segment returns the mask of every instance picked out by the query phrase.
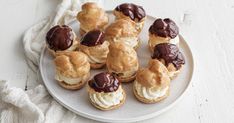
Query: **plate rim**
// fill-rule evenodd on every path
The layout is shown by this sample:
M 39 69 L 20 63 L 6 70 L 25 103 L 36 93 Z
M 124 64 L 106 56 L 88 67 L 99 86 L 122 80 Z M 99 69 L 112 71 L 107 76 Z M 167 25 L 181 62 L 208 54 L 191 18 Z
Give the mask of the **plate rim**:
M 188 89 L 191 85 L 193 77 L 194 71 L 194 59 L 192 51 L 187 42 L 182 36 L 182 35 L 179 34 L 179 38 L 184 40 L 184 44 L 185 44 L 189 51 L 190 52 L 188 52 L 191 57 L 191 67 L 192 65 L 191 72 L 191 76 L 187 85 L 185 88 L 175 101 L 171 103 L 167 106 L 162 109 L 149 114 L 146 114 L 142 116 L 140 116 L 133 118 L 117 119 L 107 118 L 101 117 L 103 116 L 92 115 L 82 112 L 77 111 L 73 109 L 67 105 L 65 104 L 61 101 L 55 96 L 53 94 L 47 87 L 47 85 L 44 81 L 45 79 L 42 72 L 42 61 L 46 50 L 46 46 L 44 45 L 41 52 L 40 56 L 39 65 L 39 69 L 42 80 L 47 90 L 52 97 L 59 103 L 64 107 L 73 112 L 83 117 L 94 120 L 104 122 L 133 122 L 140 121 L 152 118 L 161 114 L 173 107 L 177 102 L 179 102 L 188 90 Z M 147 14 L 147 18 L 150 17 L 148 18 L 156 19 L 155 17 L 148 15 Z M 105 12 L 110 13 L 113 12 L 110 10 Z M 71 23 L 75 22 L 74 21 L 74 20 L 70 22 Z

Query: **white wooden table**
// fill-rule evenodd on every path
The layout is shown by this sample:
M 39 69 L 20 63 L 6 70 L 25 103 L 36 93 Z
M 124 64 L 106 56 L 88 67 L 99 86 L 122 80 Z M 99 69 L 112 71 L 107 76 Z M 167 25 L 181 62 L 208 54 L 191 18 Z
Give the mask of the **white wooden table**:
M 148 14 L 157 17 L 169 17 L 176 21 L 180 28 L 180 32 L 187 41 L 192 49 L 195 61 L 195 71 L 192 84 L 184 97 L 175 107 L 159 116 L 142 122 L 153 123 L 182 123 L 186 122 L 193 123 L 234 123 L 234 41 L 234 0 L 182 0 L 178 1 L 172 0 L 132 0 L 130 1 L 143 6 Z M 39 83 L 30 82 L 38 77 L 33 74 L 26 64 L 23 50 L 22 37 L 25 30 L 45 17 L 50 16 L 53 11 L 55 11 L 56 5 L 61 1 L 57 0 L 0 0 L 0 58 L 0 79 L 4 79 L 9 81 L 11 86 L 21 87 L 23 90 L 27 81 L 30 89 Z M 104 5 L 105 9 L 112 9 L 124 0 L 105 0 Z

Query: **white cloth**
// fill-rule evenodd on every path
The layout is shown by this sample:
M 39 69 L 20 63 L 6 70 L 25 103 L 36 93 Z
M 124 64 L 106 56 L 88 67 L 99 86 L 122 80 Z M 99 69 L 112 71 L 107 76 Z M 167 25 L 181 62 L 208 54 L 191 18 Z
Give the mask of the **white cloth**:
M 0 81 L 0 109 L 1 117 L 0 122 L 3 123 L 75 123 L 80 122 L 84 123 L 86 122 L 88 123 L 92 121 L 77 115 L 66 109 L 59 104 L 49 95 L 47 91 L 43 85 L 39 85 L 35 88 L 26 92 L 19 88 L 12 87 L 12 88 L 8 87 L 7 83 L 4 81 Z
M 63 107 L 54 100 L 48 93 L 43 85 L 39 85 L 35 88 L 31 90 L 27 91 L 23 91 L 22 89 L 13 87 L 9 87 L 6 81 L 0 79 L 0 122 L 3 123 L 55 123 L 72 122 L 91 122 L 91 121 L 75 114 L 68 110 Z M 51 27 L 58 24 L 66 24 L 72 21 L 75 17 L 77 13 L 80 9 L 81 4 L 90 1 L 90 0 L 62 0 L 60 4 L 59 4 L 57 8 L 57 12 L 51 18 L 47 18 L 43 20 L 39 23 L 33 26 L 27 30 L 24 36 L 23 41 L 26 59 L 28 64 L 36 74 L 38 70 L 39 59 L 41 50 L 45 42 L 45 37 L 46 33 L 49 29 Z M 92 1 L 102 5 L 101 0 L 91 0 Z

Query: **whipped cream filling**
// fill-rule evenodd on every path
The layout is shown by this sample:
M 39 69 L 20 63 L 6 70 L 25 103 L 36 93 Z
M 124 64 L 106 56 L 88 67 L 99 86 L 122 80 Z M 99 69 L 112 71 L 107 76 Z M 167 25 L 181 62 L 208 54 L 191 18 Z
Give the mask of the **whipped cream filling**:
M 179 44 L 179 38 L 178 34 L 175 38 L 171 39 L 170 39 L 169 43 L 177 45 Z
M 134 75 L 134 73 L 135 75 L 137 70 L 131 70 L 133 71 L 128 71 L 121 73 L 117 73 L 118 76 L 122 78 L 126 78 Z
M 109 51 L 108 49 L 109 43 L 108 41 L 103 41 L 105 42 L 101 45 L 99 46 L 107 49 L 104 53 L 103 51 L 101 55 L 95 55 L 87 54 L 86 52 L 86 54 L 88 57 L 88 61 L 91 63 L 105 63 L 106 61 L 107 55 Z M 97 52 L 99 52 L 98 50 Z
M 59 73 L 56 73 L 55 78 L 56 80 L 65 82 L 66 83 L 71 85 L 80 83 L 81 82 L 87 79 L 88 79 L 88 74 L 82 77 L 73 78 L 64 76 Z
M 137 94 L 142 97 L 150 100 L 156 99 L 161 97 L 165 95 L 167 92 L 169 88 L 167 85 L 167 87 L 160 90 L 155 90 L 152 88 L 147 88 L 141 85 L 139 82 L 135 81 L 134 84 Z
M 115 38 L 114 37 L 113 42 L 121 42 L 133 48 L 136 46 L 137 46 L 138 42 L 138 37 L 127 37 L 123 38 L 117 38 L 119 39 Z
M 121 86 L 119 86 L 119 88 L 114 92 L 105 93 L 103 92 L 99 92 L 89 93 L 89 96 L 92 102 L 93 102 L 99 106 L 104 108 L 108 108 L 112 106 L 120 104 L 123 99 L 124 99 L 123 90 Z
M 179 44 L 179 36 L 178 35 L 173 39 L 168 38 L 171 40 L 166 40 L 163 38 L 159 37 L 153 40 L 150 40 L 149 43 L 150 47 L 152 47 L 152 48 L 158 44 L 165 43 L 169 43 L 174 44 L 178 46 Z
M 138 66 L 135 67 L 135 65 L 131 70 L 124 72 L 118 72 L 110 70 L 108 71 L 115 73 L 116 74 L 121 78 L 127 78 L 132 76 L 135 75 L 138 69 Z
M 91 63 L 104 63 L 105 61 L 106 60 L 102 60 L 94 56 L 88 55 L 88 61 Z

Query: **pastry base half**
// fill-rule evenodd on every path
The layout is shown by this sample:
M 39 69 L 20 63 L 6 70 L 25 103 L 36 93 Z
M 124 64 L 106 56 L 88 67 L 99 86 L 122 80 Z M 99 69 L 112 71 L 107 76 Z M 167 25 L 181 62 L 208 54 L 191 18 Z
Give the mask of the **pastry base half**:
M 138 95 L 136 90 L 133 86 L 133 91 L 135 96 L 139 101 L 147 104 L 156 103 L 163 100 L 169 96 L 169 88 L 167 92 L 164 96 L 163 96 L 156 99 L 150 100 L 145 98 Z
M 99 69 L 104 67 L 105 65 L 105 63 L 90 63 L 91 68 L 94 69 Z
M 81 83 L 71 85 L 66 83 L 63 81 L 58 81 L 59 85 L 66 89 L 71 90 L 78 90 L 82 88 L 86 83 L 86 81 L 84 82 L 79 82 Z
M 124 90 L 123 91 L 123 97 L 124 95 L 123 99 L 119 104 L 111 106 L 112 107 L 105 108 L 98 105 L 89 98 L 90 101 L 92 105 L 98 109 L 105 111 L 117 109 L 124 104 L 124 103 L 126 99 L 126 94 Z M 91 91 L 90 87 L 88 91 Z

